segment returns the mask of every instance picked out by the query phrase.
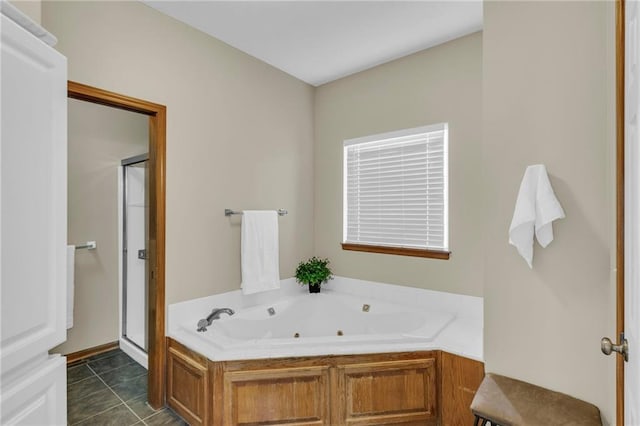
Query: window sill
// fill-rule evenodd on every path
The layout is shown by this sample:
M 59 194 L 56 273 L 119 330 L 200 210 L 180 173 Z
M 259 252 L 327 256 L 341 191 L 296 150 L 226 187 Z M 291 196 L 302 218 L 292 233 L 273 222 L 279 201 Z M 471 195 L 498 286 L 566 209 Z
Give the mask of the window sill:
M 425 249 L 421 249 L 397 247 L 379 246 L 348 243 L 342 243 L 342 249 L 344 250 L 368 252 L 376 253 L 397 255 L 430 258 L 444 260 L 448 260 L 450 256 L 450 252 L 446 251 L 440 251 Z

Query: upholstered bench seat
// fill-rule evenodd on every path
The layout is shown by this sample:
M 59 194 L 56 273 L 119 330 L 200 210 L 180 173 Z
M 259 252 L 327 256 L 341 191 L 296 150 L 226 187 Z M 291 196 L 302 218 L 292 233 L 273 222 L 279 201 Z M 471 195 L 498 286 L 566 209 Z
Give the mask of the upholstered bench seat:
M 486 374 L 471 404 L 471 409 L 476 417 L 476 423 L 480 419 L 483 425 L 488 420 L 492 425 L 511 426 L 551 426 L 555 425 L 570 426 L 602 426 L 599 410 L 596 406 L 564 394 L 550 390 L 521 381 L 494 374 Z

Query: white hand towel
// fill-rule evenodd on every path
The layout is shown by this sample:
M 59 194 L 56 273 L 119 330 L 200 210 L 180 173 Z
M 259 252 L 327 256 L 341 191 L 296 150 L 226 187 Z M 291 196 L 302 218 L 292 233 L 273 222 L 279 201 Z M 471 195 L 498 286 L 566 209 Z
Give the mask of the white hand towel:
M 75 289 L 74 280 L 75 252 L 75 246 L 70 244 L 67 248 L 67 285 L 66 304 L 67 302 L 66 315 L 67 318 L 66 323 L 66 328 L 69 329 L 73 327 L 74 299 L 74 293 Z
M 250 294 L 280 288 L 279 263 L 278 222 L 278 216 L 276 211 L 243 211 L 241 234 L 241 250 L 242 288 L 243 294 Z
M 521 183 L 509 232 L 509 243 L 515 246 L 520 254 L 532 269 L 533 253 L 533 240 L 534 232 L 539 244 L 544 248 L 553 240 L 553 233 L 552 222 L 557 219 L 565 218 L 565 214 L 553 191 L 544 164 L 528 166 Z

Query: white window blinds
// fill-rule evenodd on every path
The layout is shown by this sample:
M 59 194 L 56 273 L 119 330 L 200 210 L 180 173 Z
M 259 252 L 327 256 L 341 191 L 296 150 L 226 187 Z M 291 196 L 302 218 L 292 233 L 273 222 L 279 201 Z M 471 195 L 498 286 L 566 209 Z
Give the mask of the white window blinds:
M 426 249 L 448 251 L 448 127 L 445 123 L 344 141 L 344 200 L 343 243 Z

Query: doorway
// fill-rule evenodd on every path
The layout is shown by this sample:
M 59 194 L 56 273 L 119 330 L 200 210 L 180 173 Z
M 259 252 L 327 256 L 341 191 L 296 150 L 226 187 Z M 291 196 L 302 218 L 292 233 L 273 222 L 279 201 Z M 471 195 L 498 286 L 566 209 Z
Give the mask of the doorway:
M 148 116 L 149 128 L 148 159 L 148 243 L 146 255 L 146 268 L 148 275 L 148 318 L 147 322 L 148 338 L 148 403 L 154 408 L 164 406 L 165 367 L 165 205 L 166 135 L 166 107 L 161 105 L 70 81 L 67 88 L 69 98 L 95 103 L 115 108 L 136 112 Z

